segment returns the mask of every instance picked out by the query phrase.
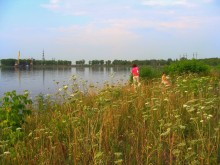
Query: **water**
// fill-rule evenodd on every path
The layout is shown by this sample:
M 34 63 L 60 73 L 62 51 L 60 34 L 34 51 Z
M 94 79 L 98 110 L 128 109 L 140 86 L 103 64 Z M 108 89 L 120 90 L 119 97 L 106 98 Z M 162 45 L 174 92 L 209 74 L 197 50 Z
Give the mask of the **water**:
M 4 68 L 0 68 L 0 98 L 5 94 L 3 93 L 15 90 L 20 94 L 22 94 L 24 90 L 28 90 L 31 96 L 33 97 L 40 94 L 52 94 L 56 92 L 60 88 L 64 85 L 69 85 L 74 82 L 70 78 L 75 75 L 78 86 L 82 89 L 83 84 L 89 85 L 94 84 L 95 86 L 102 87 L 106 82 L 110 84 L 121 83 L 125 83 L 128 81 L 130 74 L 130 68 L 126 67 L 73 67 L 69 68 L 62 68 L 40 69 L 16 69 L 12 68 L 10 69 Z

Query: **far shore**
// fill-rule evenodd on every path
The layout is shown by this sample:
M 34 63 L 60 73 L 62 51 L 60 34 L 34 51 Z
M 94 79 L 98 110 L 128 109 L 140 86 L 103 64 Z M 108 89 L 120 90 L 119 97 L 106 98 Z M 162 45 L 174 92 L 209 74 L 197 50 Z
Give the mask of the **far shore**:
M 18 67 L 12 66 L 0 66 L 0 68 L 7 68 L 12 69 L 10 68 L 23 69 L 29 69 L 34 68 L 39 69 L 43 68 L 41 69 L 46 68 L 64 68 L 79 67 L 130 67 L 130 65 L 90 65 L 87 64 L 83 65 L 43 65 L 27 66 Z

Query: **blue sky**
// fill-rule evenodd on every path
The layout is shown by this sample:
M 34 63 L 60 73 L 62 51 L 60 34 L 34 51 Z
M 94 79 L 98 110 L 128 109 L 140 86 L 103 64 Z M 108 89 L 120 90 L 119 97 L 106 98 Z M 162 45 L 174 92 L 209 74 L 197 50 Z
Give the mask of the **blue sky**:
M 19 49 L 21 53 L 21 58 L 27 58 L 42 59 L 42 51 L 44 50 L 46 60 L 56 59 L 76 61 L 81 59 L 90 60 L 112 60 L 116 59 L 125 60 L 168 59 L 168 58 L 177 59 L 181 56 L 186 55 L 191 59 L 197 52 L 197 58 L 201 58 L 220 57 L 220 0 L 0 0 L 0 59 L 9 58 L 17 58 Z

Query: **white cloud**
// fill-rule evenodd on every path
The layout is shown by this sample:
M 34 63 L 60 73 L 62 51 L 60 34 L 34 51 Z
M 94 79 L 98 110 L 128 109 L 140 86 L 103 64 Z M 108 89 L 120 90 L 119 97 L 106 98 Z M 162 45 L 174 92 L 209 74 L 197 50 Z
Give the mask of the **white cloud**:
M 41 6 L 50 10 L 56 10 L 60 8 L 60 1 L 62 0 L 50 0 L 48 4 L 42 4 Z
M 92 3 L 86 0 L 75 1 L 71 0 L 50 0 L 49 3 L 44 4 L 40 5 L 44 8 L 49 9 L 47 10 L 57 11 L 63 14 L 70 15 L 74 15 L 76 16 L 88 14 L 88 12 L 93 11 L 93 7 L 94 3 Z
M 205 3 L 211 3 L 214 1 L 212 0 L 143 0 L 143 4 L 147 6 L 155 6 L 172 7 L 177 6 L 181 7 L 192 8 L 196 7 Z
M 144 3 L 142 4 L 149 6 L 165 6 L 163 7 L 170 6 L 176 6 L 191 7 L 195 7 L 196 5 L 194 2 L 193 4 L 191 0 L 190 2 L 186 0 L 165 0 L 167 1 L 163 0 L 146 0 L 142 2 Z

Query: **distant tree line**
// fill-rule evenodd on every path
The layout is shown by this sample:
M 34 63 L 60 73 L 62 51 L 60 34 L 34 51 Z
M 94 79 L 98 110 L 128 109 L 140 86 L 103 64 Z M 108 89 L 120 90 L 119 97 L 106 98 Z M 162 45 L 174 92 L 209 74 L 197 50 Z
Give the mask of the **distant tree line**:
M 173 60 L 170 58 L 166 59 L 168 60 L 161 59 L 157 59 L 141 60 L 135 60 L 131 61 L 127 60 L 118 60 L 116 59 L 112 61 L 110 60 L 92 60 L 88 61 L 88 64 L 86 64 L 85 60 L 84 59 L 76 61 L 75 62 L 76 65 L 81 65 L 79 66 L 88 65 L 97 66 L 95 65 L 108 66 L 130 66 L 135 63 L 136 64 L 140 66 L 146 65 L 151 66 L 163 66 L 173 64 L 171 63 L 183 60 L 187 60 L 187 58 L 184 58 Z M 20 65 L 24 65 L 29 64 L 33 61 L 33 65 L 38 65 L 36 66 L 45 65 L 49 66 L 56 65 L 72 65 L 72 63 L 71 61 L 63 60 L 46 60 L 24 59 L 20 59 L 19 62 Z M 197 59 L 195 60 L 200 61 L 206 64 L 211 66 L 215 66 L 220 65 L 220 58 L 206 58 L 204 59 Z M 17 61 L 17 59 L 1 59 L 1 65 L 4 66 L 14 66 Z
M 27 59 L 20 59 L 19 62 L 20 65 L 28 65 L 32 63 L 34 64 L 32 65 L 37 65 L 37 66 L 41 65 L 45 65 L 49 66 L 54 65 L 71 65 L 72 63 L 71 61 L 63 60 L 56 60 L 58 61 L 52 60 L 43 60 Z M 1 65 L 4 66 L 13 66 L 19 61 L 16 59 L 1 59 Z
M 220 65 L 220 58 L 207 58 L 205 59 L 198 59 L 198 60 L 203 62 L 208 65 L 213 66 L 215 66 Z
M 114 66 L 118 65 L 123 66 L 129 66 L 135 63 L 136 64 L 140 66 L 146 65 L 151 66 L 162 66 L 169 65 L 175 62 L 179 61 L 188 60 L 187 58 L 183 57 L 181 59 L 177 59 L 173 60 L 170 58 L 166 59 L 168 60 L 161 59 L 157 59 L 141 60 L 135 60 L 131 61 L 125 60 L 112 60 L 114 61 L 108 60 L 107 61 L 101 60 L 92 60 L 88 62 L 88 64 L 85 63 L 85 60 L 82 60 L 76 61 L 76 65 L 97 65 Z M 193 59 L 199 61 L 200 61 L 206 64 L 211 66 L 215 66 L 220 65 L 220 58 L 207 58 L 205 59 Z
M 70 65 L 73 63 L 71 61 L 63 60 L 56 60 L 58 61 L 52 60 L 33 60 L 33 65 Z
M 171 59 L 166 60 L 160 59 L 161 60 L 152 59 L 150 60 L 135 60 L 131 61 L 125 60 L 112 60 L 114 61 L 108 60 L 92 60 L 88 61 L 88 65 L 97 65 L 114 66 L 118 65 L 123 66 L 121 65 L 125 66 L 129 66 L 134 63 L 138 65 L 145 65 L 158 66 L 162 65 L 161 66 L 170 64 L 170 63 L 174 61 Z M 76 61 L 76 65 L 86 65 L 85 60 L 78 60 L 80 61 Z

